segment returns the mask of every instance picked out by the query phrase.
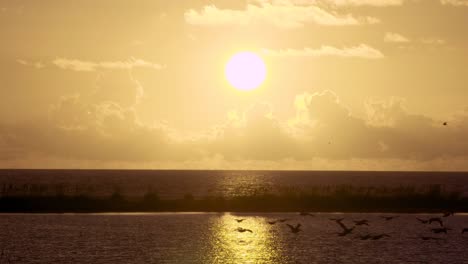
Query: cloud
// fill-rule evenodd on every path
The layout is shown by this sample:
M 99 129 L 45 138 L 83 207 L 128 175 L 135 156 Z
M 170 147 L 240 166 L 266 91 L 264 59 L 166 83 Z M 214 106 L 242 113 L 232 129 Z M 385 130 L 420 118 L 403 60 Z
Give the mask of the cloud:
M 248 108 L 242 115 L 232 118 L 224 125 L 217 127 L 215 136 L 207 141 L 206 145 L 201 148 L 206 148 L 206 152 L 216 155 L 220 155 L 229 160 L 241 160 L 245 159 L 252 160 L 276 160 L 295 155 L 293 151 L 296 143 L 282 123 L 273 116 L 271 105 L 264 103 L 257 103 Z
M 440 0 L 441 4 L 444 5 L 460 6 L 464 6 L 468 7 L 468 0 Z
M 332 4 L 338 6 L 373 6 L 378 7 L 397 6 L 401 6 L 404 2 L 406 0 L 321 0 L 322 1 L 318 0 L 313 2 L 320 2 Z
M 51 107 L 48 120 L 43 123 L 34 125 L 33 134 L 29 129 L 15 129 L 18 133 L 18 139 L 25 141 L 30 141 L 28 145 L 31 151 L 57 157 L 91 160 L 143 162 L 166 159 L 171 160 L 189 159 L 195 155 L 187 148 L 180 150 L 181 146 L 171 139 L 169 130 L 162 124 L 148 125 L 143 124 L 138 120 L 135 110 L 131 107 L 124 107 L 117 103 L 111 101 L 107 101 L 96 104 L 86 103 L 87 99 L 77 95 L 62 98 Z
M 405 37 L 402 35 L 397 33 L 387 32 L 384 37 L 384 41 L 386 42 L 395 43 L 408 43 L 411 41 L 406 37 Z
M 366 101 L 366 117 L 355 116 L 350 109 L 343 104 L 336 93 L 328 91 L 298 94 L 294 101 L 295 115 L 283 121 L 275 116 L 273 105 L 266 103 L 256 103 L 244 111 L 231 111 L 225 122 L 190 137 L 179 138 L 176 130 L 160 123 L 149 125 L 141 122 L 134 108 L 109 100 L 92 100 L 88 98 L 95 95 L 76 95 L 64 96 L 51 106 L 48 120 L 18 124 L 0 124 L 0 164 L 14 164 L 14 160 L 23 161 L 35 156 L 37 162 L 43 158 L 73 160 L 78 164 L 82 161 L 98 163 L 139 165 L 150 164 L 155 167 L 187 168 L 183 166 L 203 168 L 238 166 L 237 168 L 313 168 L 318 169 L 335 168 L 348 169 L 391 168 L 400 164 L 398 168 L 467 169 L 468 151 L 468 108 L 447 118 L 448 126 L 443 126 L 441 121 L 427 116 L 409 113 L 405 106 L 405 102 L 402 98 L 370 99 Z
M 387 100 L 370 100 L 366 103 L 367 117 L 363 118 L 354 116 L 350 110 L 342 104 L 337 95 L 330 90 L 318 93 L 306 93 L 297 95 L 294 104 L 296 111 L 296 116 L 288 122 L 278 120 L 272 112 L 271 106 L 255 105 L 245 112 L 226 125 L 218 128 L 216 135 L 210 144 L 203 144 L 202 148 L 206 148 L 206 152 L 215 155 L 220 155 L 227 160 L 251 160 L 274 161 L 294 160 L 298 161 L 315 159 L 336 160 L 412 160 L 422 162 L 430 160 L 468 157 L 468 141 L 464 135 L 468 130 L 468 112 L 464 111 L 456 114 L 449 121 L 450 126 L 443 126 L 442 122 L 426 116 L 409 113 L 404 106 L 404 100 L 399 98 L 391 98 Z
M 96 79 L 95 88 L 92 93 L 92 94 L 88 96 L 89 103 L 115 102 L 126 107 L 134 106 L 140 102 L 144 96 L 145 92 L 143 87 L 137 79 L 135 79 L 131 71 L 123 70 L 113 70 L 111 71 L 101 71 Z
M 434 38 L 423 38 L 425 39 L 421 39 L 421 43 L 431 45 L 442 45 L 446 44 L 446 41 L 442 39 Z
M 185 21 L 191 25 L 206 26 L 231 25 L 243 26 L 255 24 L 264 24 L 286 29 L 303 27 L 305 24 L 312 23 L 321 25 L 334 26 L 373 24 L 381 22 L 377 18 L 371 17 L 361 17 L 357 18 L 350 14 L 341 15 L 333 11 L 327 11 L 316 5 L 302 5 L 296 4 L 292 1 L 257 1 L 258 5 L 248 3 L 244 10 L 224 9 L 220 9 L 213 5 L 204 6 L 201 11 L 190 9 L 184 13 Z
M 58 58 L 51 62 L 56 66 L 62 69 L 77 71 L 95 71 L 101 69 L 131 69 L 135 68 L 140 67 L 150 68 L 159 70 L 165 67 L 159 64 L 146 61 L 141 59 L 131 58 L 125 61 L 109 61 L 97 62 L 74 59 Z
M 391 32 L 387 32 L 384 36 L 384 41 L 388 43 L 409 44 L 407 43 L 413 42 L 428 45 L 433 45 L 438 46 L 446 44 L 446 41 L 442 39 L 438 38 L 428 37 L 430 38 L 423 38 L 417 39 L 413 41 L 406 37 L 400 34 Z
M 37 69 L 41 69 L 45 67 L 45 66 L 42 62 L 38 61 L 40 62 L 32 62 L 21 59 L 17 59 L 16 61 L 20 64 L 25 66 L 29 66 L 33 67 Z
M 300 49 L 288 49 L 276 50 L 264 49 L 263 53 L 269 56 L 288 57 L 313 57 L 332 56 L 348 58 L 380 59 L 385 58 L 384 54 L 380 51 L 376 49 L 365 44 L 361 44 L 353 47 L 347 47 L 339 48 L 331 46 L 322 46 L 317 49 L 308 48 Z

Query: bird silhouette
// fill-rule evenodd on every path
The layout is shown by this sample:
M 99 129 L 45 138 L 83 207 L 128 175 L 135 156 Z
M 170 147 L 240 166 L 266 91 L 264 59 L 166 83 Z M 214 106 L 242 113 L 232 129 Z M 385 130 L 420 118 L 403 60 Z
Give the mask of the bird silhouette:
M 448 125 L 448 122 L 443 122 L 443 125 L 446 126 Z
M 384 234 L 375 235 L 370 238 L 373 240 L 377 240 L 381 239 L 385 237 L 390 237 L 390 235 L 384 233 Z
M 254 232 L 250 229 L 242 228 L 243 227 L 239 227 L 235 230 L 241 233 L 248 232 L 252 233 Z
M 373 236 L 371 234 L 367 234 L 365 235 L 361 235 L 359 236 L 360 240 L 367 240 L 371 238 Z
M 440 226 L 443 226 L 443 222 L 441 218 L 435 217 L 429 219 L 429 224 L 432 224 L 434 222 L 438 222 Z
M 435 237 L 423 236 L 419 237 L 423 240 L 443 240 L 441 238 Z
M 420 223 L 424 224 L 428 224 L 429 222 L 429 220 L 422 219 L 418 218 L 416 218 Z
M 466 232 L 468 232 L 468 228 L 463 228 L 461 232 L 463 234 Z
M 444 227 L 442 228 L 435 228 L 431 229 L 432 232 L 437 234 L 439 233 L 443 233 L 447 234 L 447 231 L 452 229 Z
M 239 223 L 243 222 L 245 219 L 235 219 L 235 221 L 237 221 Z
M 315 215 L 308 212 L 300 212 L 299 215 L 304 216 L 313 216 Z
M 301 231 L 300 226 L 301 228 L 301 224 L 299 223 L 295 226 L 293 226 L 289 224 L 286 224 L 290 229 L 292 233 L 297 233 Z
M 268 224 L 273 225 L 277 223 L 279 221 L 277 220 L 275 221 L 267 221 Z
M 351 233 L 355 228 L 355 226 L 350 228 L 346 227 L 346 225 L 345 225 L 340 221 L 335 222 L 344 230 L 340 233 L 338 233 L 338 236 L 345 236 Z
M 447 217 L 455 215 L 454 214 L 454 212 L 453 211 L 450 211 L 443 213 L 442 217 Z
M 356 220 L 352 221 L 354 222 L 356 226 L 364 225 L 368 226 L 369 224 L 368 220 L 364 219 L 362 220 Z
M 399 217 L 400 216 L 381 216 L 381 218 L 386 219 L 384 220 L 389 221 Z

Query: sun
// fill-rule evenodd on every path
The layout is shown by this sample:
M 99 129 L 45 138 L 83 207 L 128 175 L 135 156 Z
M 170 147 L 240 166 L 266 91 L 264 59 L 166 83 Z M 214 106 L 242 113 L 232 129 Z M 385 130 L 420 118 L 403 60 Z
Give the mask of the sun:
M 262 84 L 266 77 L 266 67 L 264 62 L 261 57 L 256 54 L 252 52 L 239 52 L 232 56 L 228 62 L 225 69 L 225 74 L 228 81 L 234 88 L 241 90 L 252 90 L 256 88 Z

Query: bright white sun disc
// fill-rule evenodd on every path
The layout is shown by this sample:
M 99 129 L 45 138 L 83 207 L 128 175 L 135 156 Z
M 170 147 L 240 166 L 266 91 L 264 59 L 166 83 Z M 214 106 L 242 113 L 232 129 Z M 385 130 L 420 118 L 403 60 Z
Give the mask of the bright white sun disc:
M 257 54 L 250 52 L 241 52 L 234 55 L 228 62 L 226 66 L 225 71 L 226 77 L 229 83 L 234 87 L 240 90 L 251 90 L 258 87 L 265 80 L 266 74 L 266 68 L 265 64 L 261 58 Z

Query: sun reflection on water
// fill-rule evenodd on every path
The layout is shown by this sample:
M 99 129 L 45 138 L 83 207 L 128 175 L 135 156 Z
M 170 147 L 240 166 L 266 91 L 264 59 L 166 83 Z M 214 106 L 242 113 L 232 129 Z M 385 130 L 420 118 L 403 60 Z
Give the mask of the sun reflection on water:
M 272 227 L 266 223 L 265 219 L 261 217 L 245 216 L 237 216 L 225 214 L 214 223 L 212 228 L 211 249 L 210 255 L 212 259 L 211 263 L 278 263 L 280 260 L 279 252 L 275 246 L 278 238 L 275 231 L 273 232 Z M 239 232 L 238 228 L 248 229 L 252 231 Z M 246 219 L 239 223 L 234 219 Z

